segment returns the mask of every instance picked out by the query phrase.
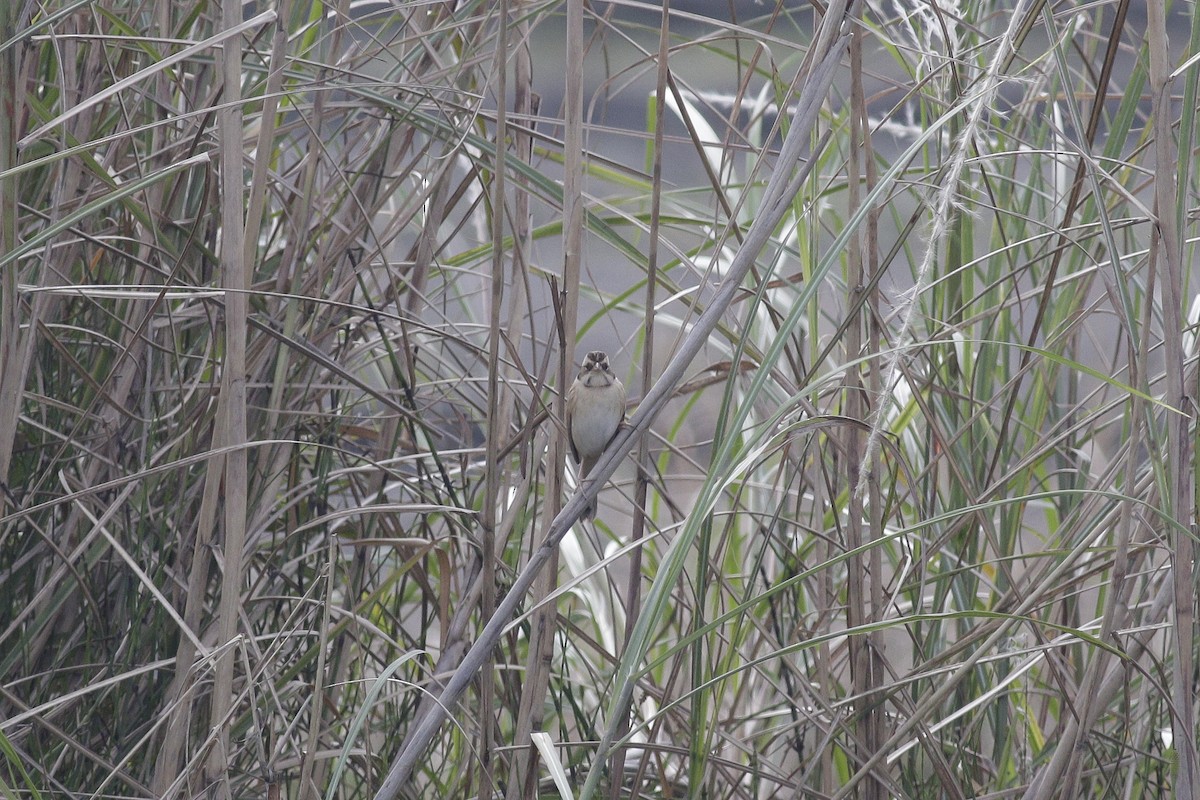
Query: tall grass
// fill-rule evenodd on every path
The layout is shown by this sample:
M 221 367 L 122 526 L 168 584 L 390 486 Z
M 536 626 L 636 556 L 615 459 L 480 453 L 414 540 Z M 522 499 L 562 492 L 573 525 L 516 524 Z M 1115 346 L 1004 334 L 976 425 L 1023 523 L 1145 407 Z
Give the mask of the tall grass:
M 236 797 L 1193 797 L 1199 780 L 1195 726 L 1196 468 L 1195 118 L 1200 27 L 1191 7 L 1114 3 L 754 4 L 709 12 L 620 3 L 73 3 L 0 5 L 0 790 L 5 796 Z M 631 393 L 630 422 L 583 491 L 600 495 L 597 523 L 584 524 L 564 441 L 562 394 L 585 350 L 607 349 Z

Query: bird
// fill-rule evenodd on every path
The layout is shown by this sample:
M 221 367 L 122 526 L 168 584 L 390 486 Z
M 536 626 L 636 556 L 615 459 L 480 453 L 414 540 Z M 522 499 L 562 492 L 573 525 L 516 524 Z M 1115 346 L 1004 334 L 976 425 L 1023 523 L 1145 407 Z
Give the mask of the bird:
M 578 376 L 567 392 L 566 405 L 566 424 L 572 456 L 579 465 L 579 481 L 583 481 L 594 466 L 622 423 L 625 413 L 626 394 L 624 386 L 611 370 L 608 355 L 602 351 L 591 351 L 586 354 Z M 595 504 L 590 504 L 583 513 L 583 519 L 593 519 L 595 512 Z

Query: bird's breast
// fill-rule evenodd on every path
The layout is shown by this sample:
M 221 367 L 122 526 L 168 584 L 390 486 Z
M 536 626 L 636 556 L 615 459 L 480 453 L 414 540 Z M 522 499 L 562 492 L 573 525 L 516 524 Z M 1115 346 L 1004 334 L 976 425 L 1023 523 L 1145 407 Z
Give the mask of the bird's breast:
M 610 386 L 599 388 L 588 388 L 579 399 L 572 425 L 572 437 L 576 448 L 581 455 L 595 455 L 603 450 L 616 431 L 624 414 L 624 405 L 621 393 Z

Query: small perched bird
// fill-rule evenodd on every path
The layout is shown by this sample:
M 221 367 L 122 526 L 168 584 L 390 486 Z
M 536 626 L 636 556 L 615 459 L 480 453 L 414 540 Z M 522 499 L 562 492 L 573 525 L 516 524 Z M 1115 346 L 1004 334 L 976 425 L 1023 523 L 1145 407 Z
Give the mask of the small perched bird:
M 566 421 L 572 454 L 579 466 L 580 482 L 586 477 L 616 432 L 624 417 L 625 411 L 626 392 L 621 382 L 611 371 L 607 354 L 600 350 L 587 353 L 578 376 L 567 392 Z M 595 504 L 585 510 L 584 519 L 594 518 Z

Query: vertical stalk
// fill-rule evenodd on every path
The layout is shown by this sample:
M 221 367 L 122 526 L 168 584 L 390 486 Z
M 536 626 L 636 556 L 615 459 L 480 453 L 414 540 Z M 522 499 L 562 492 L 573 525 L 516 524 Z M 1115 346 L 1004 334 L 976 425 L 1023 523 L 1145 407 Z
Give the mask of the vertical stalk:
M 573 378 L 573 358 L 576 342 L 584 212 L 582 194 L 584 142 L 583 131 L 583 66 L 586 55 L 583 30 L 584 3 L 580 0 L 567 2 L 566 85 L 564 100 L 563 274 L 563 296 L 554 300 L 561 305 L 562 317 L 558 383 L 560 390 L 554 401 L 555 416 L 565 420 L 565 393 Z M 531 617 L 528 675 L 519 713 L 516 744 L 526 749 L 525 758 L 513 760 L 518 766 L 508 797 L 531 796 L 536 784 L 536 753 L 529 738 L 530 732 L 541 727 L 551 664 L 557 608 L 554 604 L 541 603 Z M 562 504 L 566 442 L 565 433 L 551 437 L 541 539 L 545 537 Z M 550 596 L 557 584 L 558 552 L 556 547 L 535 583 L 534 601 Z
M 852 692 L 859 700 L 854 719 L 855 749 L 861 762 L 867 762 L 882 744 L 882 708 L 875 695 L 881 676 L 872 634 L 853 634 L 848 639 Z M 866 117 L 862 73 L 862 25 L 855 25 L 850 42 L 851 83 L 850 134 L 847 182 L 849 214 L 854 214 L 861 205 L 861 168 L 865 159 Z M 846 426 L 846 457 L 849 469 L 848 480 L 849 507 L 846 534 L 847 549 L 856 550 L 875 533 L 866 523 L 864 493 L 857 490 L 864 477 L 861 470 L 876 470 L 877 459 L 864 460 L 864 443 L 858 424 Z M 853 237 L 847 253 L 847 308 L 857 309 L 860 318 L 847 326 L 844 359 L 851 363 L 861 355 L 869 317 L 860 298 L 867 285 L 862 267 L 868 238 L 860 227 Z M 880 593 L 875 587 L 880 577 L 879 553 L 875 548 L 869 558 L 873 569 L 867 569 L 867 559 L 860 555 L 853 556 L 848 564 L 847 599 L 847 624 L 852 631 L 871 622 L 876 609 L 870 598 Z M 871 413 L 866 400 L 862 371 L 866 366 L 848 372 L 845 385 L 846 414 L 849 419 L 867 421 Z M 884 784 L 871 774 L 866 780 L 862 797 L 866 800 L 882 800 L 887 796 Z M 871 515 L 878 515 L 878 507 L 872 504 Z
M 1176 147 L 1172 136 L 1169 55 L 1164 4 L 1148 3 L 1147 38 L 1154 133 L 1156 236 L 1160 238 L 1158 262 L 1150 267 L 1166 271 L 1159 281 L 1162 315 L 1166 389 L 1164 401 L 1167 406 L 1182 412 L 1166 412 L 1168 494 L 1165 498 L 1167 519 L 1175 521 L 1167 534 L 1172 543 L 1175 653 L 1172 675 L 1172 724 L 1176 774 L 1175 797 L 1195 797 L 1200 785 L 1200 765 L 1196 751 L 1193 676 L 1195 644 L 1194 538 L 1196 531 L 1189 431 L 1191 403 L 1185 395 L 1182 332 L 1183 271 L 1179 233 L 1177 189 L 1175 182 Z
M 237 636 L 240 607 L 247 504 L 246 338 L 248 305 L 246 292 L 249 286 L 244 249 L 244 199 L 241 90 L 242 42 L 239 35 L 225 40 L 220 55 L 225 105 L 218 113 L 221 185 L 221 268 L 225 297 L 225 360 L 222 373 L 220 417 L 230 451 L 225 455 L 224 486 L 225 510 L 224 569 L 217 626 L 217 642 L 229 643 Z M 216 661 L 210 722 L 218 731 L 216 743 L 208 763 L 210 785 L 217 787 L 218 797 L 231 798 L 228 768 L 232 712 L 235 648 L 225 648 Z M 222 0 L 222 26 L 229 28 L 241 23 L 241 3 L 236 0 Z
M 654 127 L 650 222 L 648 242 L 646 291 L 644 305 L 642 376 L 642 397 L 648 393 L 653 383 L 654 363 L 655 290 L 658 280 L 657 262 L 660 227 L 662 184 L 662 163 L 667 85 L 669 74 L 670 0 L 663 0 L 661 14 Z M 648 478 L 653 468 L 647 437 L 642 437 L 638 443 L 636 461 L 638 465 L 633 506 L 632 541 L 639 542 L 644 538 L 647 519 Z M 642 579 L 642 549 L 635 546 L 630 555 L 626 602 L 626 615 L 623 646 L 631 639 L 639 614 Z M 624 782 L 626 748 L 616 748 L 610 761 L 610 800 L 618 800 L 625 795 Z M 630 729 L 629 707 L 620 710 L 616 738 L 623 738 Z
M 0 485 L 7 485 L 25 370 L 18 366 L 20 330 L 18 294 L 18 264 L 14 263 L 0 272 Z M 21 121 L 24 117 L 21 57 L 24 47 L 17 44 L 0 53 L 0 174 L 15 166 L 18 160 L 16 143 L 21 135 Z M 0 180 L 0 253 L 10 252 L 17 247 L 20 176 L 13 174 Z M 21 2 L 9 2 L 0 9 L 0 43 L 12 39 L 23 24 L 20 15 Z M 0 510 L 7 507 L 8 495 L 6 491 L 0 497 Z
M 878 222 L 880 211 L 877 206 L 868 213 L 862 257 L 864 262 L 864 279 L 870 288 L 865 307 L 864 329 L 868 351 L 876 363 L 881 359 L 882 337 L 878 320 L 883 318 L 878 278 L 879 264 Z M 886 537 L 883 492 L 881 486 L 882 463 L 877 459 L 869 462 L 868 487 L 870 536 L 873 541 L 881 541 Z M 855 107 L 862 133 L 862 161 L 864 169 L 865 189 L 868 194 L 875 189 L 878 181 L 872 144 L 870 123 L 864 93 L 860 88 L 858 95 L 864 99 Z M 872 620 L 879 621 L 884 616 L 886 603 L 882 546 L 870 550 L 869 563 L 870 574 L 874 577 L 870 585 Z M 868 640 L 872 685 L 881 688 L 886 681 L 882 635 L 877 632 L 869 635 Z M 872 705 L 872 736 L 869 743 L 874 753 L 882 748 L 886 735 L 886 717 L 883 702 Z M 880 397 L 883 388 L 879 370 L 873 368 L 868 375 L 868 397 Z M 881 796 L 888 797 L 886 790 L 880 781 L 879 790 Z M 856 10 L 861 18 L 862 10 L 860 5 Z M 856 75 L 861 84 L 861 69 Z
M 481 522 L 482 557 L 480 619 L 489 619 L 494 612 L 496 601 L 495 570 L 497 513 L 502 493 L 503 473 L 500 463 L 500 447 L 507 434 L 507 429 L 497 427 L 500 421 L 501 320 L 504 296 L 505 270 L 504 236 L 507 117 L 507 68 L 508 0 L 500 0 L 494 75 L 496 94 L 495 160 L 493 172 L 491 231 L 493 245 L 490 301 L 487 390 L 489 430 L 486 439 L 486 471 Z M 495 723 L 493 716 L 495 705 L 495 658 L 490 651 L 480 670 L 479 683 L 480 706 L 478 716 L 479 799 L 487 800 L 494 795 L 494 771 L 492 734 Z
M 563 200 L 564 222 L 564 290 L 568 296 L 563 308 L 565 335 L 563 346 L 560 401 L 573 376 L 571 368 L 576 339 L 584 212 L 582 193 L 584 162 L 583 109 L 583 72 L 586 55 L 583 26 L 584 0 L 567 0 L 567 60 L 564 132 L 564 177 Z
M 531 629 L 526 666 L 526 679 L 523 684 L 513 740 L 517 747 L 510 762 L 507 798 L 515 800 L 536 794 L 538 753 L 532 745 L 531 732 L 542 727 L 553 649 L 552 633 L 557 611 L 552 605 L 541 604 L 531 617 Z M 516 113 L 524 122 L 518 127 L 516 153 L 528 163 L 532 161 L 533 136 L 528 131 L 537 112 L 538 100 L 532 91 L 532 64 L 529 46 L 530 32 L 527 22 L 519 22 L 517 40 L 521 42 L 515 61 L 514 105 Z M 509 325 L 515 326 L 526 308 L 523 276 L 530 235 L 529 198 L 526 179 L 517 176 L 518 187 L 514 201 L 514 224 L 519 228 L 514 233 L 514 270 Z M 561 509 L 562 481 L 566 451 L 561 437 L 552 432 L 550 436 L 545 508 L 547 513 Z M 540 603 L 553 589 L 557 572 L 557 552 L 545 575 L 537 582 L 534 600 Z M 565 345 L 559 360 L 560 386 L 566 386 L 571 379 Z M 564 398 L 561 392 L 555 399 L 555 412 L 559 419 L 565 418 Z M 572 302 L 563 304 L 564 324 L 568 313 L 574 321 L 576 305 Z M 518 20 L 526 17 L 522 0 L 518 0 Z M 509 341 L 517 340 L 515 327 L 510 327 Z M 548 336 L 547 347 L 553 348 L 553 336 Z M 573 337 L 574 322 L 568 328 Z

